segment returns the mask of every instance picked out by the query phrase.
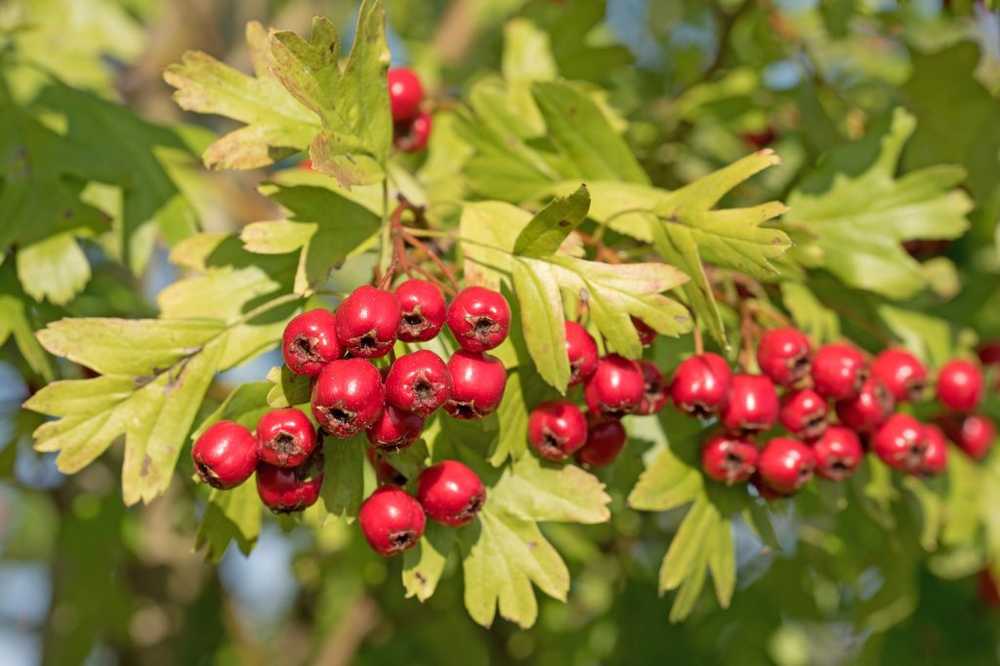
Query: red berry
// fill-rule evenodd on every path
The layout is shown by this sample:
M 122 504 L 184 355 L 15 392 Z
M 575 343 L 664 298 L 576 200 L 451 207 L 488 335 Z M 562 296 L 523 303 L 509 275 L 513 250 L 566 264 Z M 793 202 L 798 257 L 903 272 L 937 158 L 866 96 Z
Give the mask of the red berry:
M 880 459 L 886 464 L 895 469 L 911 472 L 917 471 L 921 466 L 927 446 L 926 430 L 921 423 L 911 416 L 901 413 L 895 413 L 876 432 L 872 440 L 873 449 Z
M 640 319 L 631 316 L 631 321 L 637 332 L 641 343 L 643 347 L 648 347 L 654 341 L 657 336 L 657 332 Z
M 419 113 L 424 94 L 423 88 L 419 77 L 412 69 L 400 67 L 390 69 L 387 74 L 387 80 L 391 109 L 391 114 L 394 122 L 406 121 L 414 118 Z
M 814 356 L 812 363 L 812 376 L 815 390 L 821 395 L 833 400 L 845 400 L 857 395 L 867 376 L 864 357 L 859 350 L 849 344 L 829 344 L 820 348 Z
M 354 290 L 339 306 L 336 315 L 336 329 L 338 339 L 343 347 L 353 356 L 364 358 L 381 357 L 388 353 L 394 345 L 401 318 L 400 306 L 395 294 L 368 285 L 364 285 Z
M 414 153 L 425 149 L 429 141 L 433 124 L 431 115 L 425 112 L 420 112 L 415 119 L 394 124 L 394 144 L 397 149 L 403 152 Z
M 760 454 L 758 462 L 759 473 L 765 485 L 781 494 L 787 495 L 795 492 L 811 479 L 816 465 L 816 457 L 812 449 L 797 440 L 785 438 L 776 438 L 769 441 Z
M 388 403 L 401 410 L 414 413 L 426 417 L 447 401 L 452 391 L 452 375 L 444 361 L 435 353 L 429 350 L 419 350 L 400 357 L 389 368 L 385 381 L 385 396 Z
M 588 429 L 586 443 L 576 452 L 576 458 L 579 463 L 591 467 L 603 467 L 613 463 L 627 442 L 627 436 L 624 427 L 618 419 L 588 413 L 587 418 Z
M 949 436 L 967 455 L 976 460 L 980 460 L 984 458 L 996 440 L 997 432 L 996 427 L 992 420 L 986 416 L 973 414 L 974 415 L 956 415 L 944 420 L 944 426 Z
M 418 479 L 417 499 L 428 517 L 438 522 L 454 527 L 459 527 L 467 524 L 473 520 L 486 501 L 486 490 L 478 475 L 465 465 L 455 460 L 446 460 L 426 468 L 420 475 Z
M 762 372 L 769 377 L 777 384 L 783 386 L 795 386 L 809 374 L 811 346 L 809 339 L 804 333 L 794 328 L 786 327 L 767 331 L 761 338 L 757 352 L 757 360 Z
M 864 450 L 856 433 L 848 428 L 841 426 L 830 426 L 817 441 L 813 443 L 812 448 L 817 460 L 816 472 L 822 477 L 834 481 L 841 481 L 851 476 L 860 464 L 864 455 Z
M 827 427 L 828 406 L 826 400 L 814 391 L 810 389 L 804 389 L 787 394 L 783 400 L 780 412 L 780 422 L 790 433 L 797 437 L 808 440 L 814 439 L 823 434 Z
M 875 357 L 871 365 L 871 375 L 882 382 L 896 402 L 917 401 L 922 397 L 926 384 L 927 375 L 926 368 L 913 354 L 902 348 L 892 348 L 884 351 Z
M 759 496 L 768 502 L 784 499 L 794 493 L 785 493 L 779 492 L 768 486 L 761 475 L 759 469 L 750 480 L 750 484 L 756 491 Z
M 712 437 L 705 442 L 701 450 L 702 469 L 710 478 L 728 485 L 745 482 L 750 479 L 756 470 L 759 455 L 757 448 L 751 441 L 725 434 L 720 434 Z
M 447 363 L 451 377 L 452 387 L 450 397 L 443 407 L 452 417 L 463 419 L 476 419 L 481 418 L 495 411 L 502 399 L 506 382 L 506 370 L 499 359 L 491 355 L 460 350 L 454 353 Z
M 398 338 L 405 342 L 428 341 L 437 336 L 445 321 L 447 307 L 443 294 L 438 286 L 425 280 L 411 279 L 400 284 L 395 290 L 401 313 L 401 317 L 398 332 Z
M 291 468 L 284 468 L 260 462 L 256 471 L 257 490 L 260 498 L 266 507 L 277 513 L 301 511 L 315 503 L 319 496 L 324 477 L 324 460 L 322 448 L 317 448 L 313 453 L 302 465 Z
M 598 349 L 595 341 L 583 326 L 575 322 L 567 321 L 565 327 L 566 349 L 571 370 L 571 375 L 569 385 L 577 385 L 589 379 L 595 371 L 598 363 Z
M 981 345 L 978 350 L 978 356 L 982 365 L 1000 365 L 1000 340 L 992 340 Z
M 366 434 L 370 443 L 376 447 L 388 451 L 394 451 L 408 447 L 419 438 L 424 426 L 424 418 L 416 414 L 400 410 L 388 404 L 384 409 L 381 415 L 372 426 L 368 428 Z
M 383 456 L 378 449 L 370 447 L 366 447 L 366 454 L 376 473 L 376 477 L 379 485 L 388 485 L 403 486 L 407 481 L 406 477 L 392 466 Z
M 947 468 L 948 454 L 948 442 L 942 430 L 934 425 L 926 425 L 924 434 L 926 445 L 921 461 L 916 472 L 923 476 L 934 476 L 940 474 Z
M 363 359 L 346 359 L 332 362 L 325 367 L 316 380 L 312 395 L 312 407 L 313 415 L 325 431 L 336 438 L 348 438 L 370 427 L 379 416 L 383 408 L 384 394 L 380 372 L 370 363 Z
M 326 309 L 315 309 L 295 316 L 284 329 L 282 351 L 285 363 L 292 372 L 299 375 L 316 376 L 326 363 L 340 358 L 342 351 L 336 335 L 336 321 L 334 315 Z
M 460 346 L 466 351 L 483 352 L 499 346 L 507 337 L 510 323 L 510 309 L 506 300 L 499 292 L 476 286 L 466 288 L 457 294 L 448 308 L 447 317 L 448 326 Z
M 424 533 L 426 520 L 424 511 L 417 500 L 398 487 L 392 486 L 383 486 L 375 491 L 362 503 L 358 516 L 359 525 L 366 540 L 375 552 L 385 557 L 396 555 L 416 545 Z
M 258 456 L 261 461 L 280 467 L 296 467 L 304 463 L 316 448 L 318 442 L 313 425 L 304 413 L 294 408 L 273 409 L 261 416 L 256 427 Z
M 675 370 L 670 389 L 672 399 L 679 410 L 704 418 L 716 413 L 724 407 L 727 399 L 731 381 L 731 371 L 725 359 L 715 353 L 705 353 L 690 357 L 679 364 Z
M 638 363 L 615 354 L 611 354 L 600 359 L 596 371 L 586 383 L 584 392 L 587 405 L 590 411 L 618 417 L 634 412 L 639 408 L 644 397 L 645 383 L 642 371 Z
M 886 421 L 892 413 L 895 405 L 892 395 L 879 378 L 873 376 L 867 379 L 856 396 L 836 403 L 836 408 L 839 419 L 842 424 L 858 432 L 872 432 Z
M 257 461 L 257 447 L 255 438 L 248 429 L 233 421 L 223 420 L 212 425 L 199 437 L 192 448 L 192 456 L 197 473 L 203 481 L 217 489 L 229 489 L 238 486 L 253 474 Z
M 1000 607 L 1000 589 L 989 569 L 984 569 L 979 572 L 977 579 L 977 589 L 978 595 L 981 601 L 988 606 L 995 608 Z
M 530 413 L 528 425 L 528 440 L 541 457 L 554 461 L 563 461 L 573 454 L 585 444 L 587 436 L 587 422 L 580 409 L 569 400 L 555 400 L 540 404 Z
M 662 374 L 655 364 L 650 361 L 642 360 L 640 364 L 644 380 L 644 396 L 636 413 L 646 415 L 657 413 L 661 410 L 668 400 L 668 388 Z
M 779 401 L 774 384 L 769 378 L 761 375 L 737 374 L 732 377 L 727 403 L 721 414 L 721 421 L 727 430 L 748 432 L 768 430 L 776 423 L 780 410 Z
M 937 382 L 937 397 L 942 404 L 957 411 L 970 411 L 976 408 L 982 396 L 983 386 L 983 379 L 980 369 L 974 364 L 968 361 L 960 359 L 955 359 L 945 364 L 939 371 Z

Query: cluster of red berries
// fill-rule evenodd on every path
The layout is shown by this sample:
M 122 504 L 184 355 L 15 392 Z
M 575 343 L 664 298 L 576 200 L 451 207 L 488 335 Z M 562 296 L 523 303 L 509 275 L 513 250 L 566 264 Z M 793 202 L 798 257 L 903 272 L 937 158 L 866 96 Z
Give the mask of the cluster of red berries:
M 407 68 L 393 68 L 388 71 L 388 83 L 391 111 L 394 127 L 394 144 L 398 150 L 405 152 L 419 152 L 425 148 L 430 136 L 432 124 L 431 115 L 421 108 L 424 97 L 424 91 L 420 79 L 415 72 Z
M 323 481 L 323 435 L 342 440 L 365 432 L 370 445 L 369 454 L 383 486 L 365 501 L 359 516 L 360 527 L 374 550 L 388 556 L 415 545 L 424 531 L 424 515 L 454 527 L 471 521 L 485 501 L 485 488 L 475 473 L 456 461 L 445 461 L 424 470 L 420 476 L 416 500 L 399 487 L 399 474 L 381 457 L 409 446 L 420 437 L 426 419 L 439 408 L 458 419 L 479 419 L 493 412 L 502 400 L 507 374 L 500 360 L 486 352 L 500 345 L 509 334 L 510 307 L 501 293 L 480 287 L 465 288 L 448 305 L 437 284 L 411 278 L 389 292 L 366 284 L 353 291 L 334 312 L 317 308 L 294 317 L 284 330 L 282 350 L 285 363 L 292 373 L 312 378 L 311 411 L 318 429 L 304 412 L 294 408 L 273 409 L 259 418 L 255 433 L 232 421 L 221 421 L 205 431 L 192 448 L 197 473 L 211 486 L 225 490 L 241 484 L 256 471 L 258 493 L 263 503 L 275 512 L 301 511 L 317 501 Z M 426 342 L 436 337 L 445 324 L 461 348 L 446 362 L 431 350 L 419 349 L 377 367 L 373 361 L 390 355 L 397 340 L 409 343 Z

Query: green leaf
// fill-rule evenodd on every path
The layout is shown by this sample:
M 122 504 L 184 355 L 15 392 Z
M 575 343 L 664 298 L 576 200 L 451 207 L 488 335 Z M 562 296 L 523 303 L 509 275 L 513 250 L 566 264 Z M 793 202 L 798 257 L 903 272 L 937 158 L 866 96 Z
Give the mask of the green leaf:
M 501 68 L 505 79 L 509 81 L 549 81 L 555 79 L 558 73 L 556 64 L 550 51 L 548 35 L 526 19 L 513 19 L 504 25 L 504 45 Z
M 19 249 L 16 255 L 18 277 L 26 292 L 39 302 L 46 298 L 51 302 L 58 305 L 65 305 L 81 292 L 91 278 L 91 272 L 89 262 L 73 235 L 69 233 L 61 233 Z
M 518 235 L 513 248 L 514 254 L 531 257 L 545 258 L 556 253 L 569 234 L 574 230 L 586 219 L 590 204 L 590 197 L 585 184 L 580 186 L 573 194 L 565 198 L 557 197 L 542 209 Z
M 545 385 L 530 367 L 523 366 L 509 371 L 503 398 L 497 412 L 498 431 L 491 445 L 488 460 L 494 467 L 499 467 L 509 458 L 516 460 L 527 455 L 527 427 L 530 410 L 549 395 Z
M 888 305 L 881 305 L 877 309 L 879 315 L 889 328 L 903 341 L 904 345 L 932 367 L 939 367 L 954 356 L 955 350 L 952 342 L 951 327 L 948 321 L 919 312 L 898 308 Z
M 366 495 L 365 487 L 374 488 L 374 474 L 366 459 L 365 452 L 366 442 L 363 435 L 345 440 L 331 439 L 324 448 L 325 462 L 325 475 L 319 502 L 328 515 L 335 517 L 343 517 L 353 521 Z
M 270 385 L 270 389 L 266 397 L 268 405 L 274 408 L 281 408 L 309 404 L 311 396 L 311 381 L 309 377 L 295 374 L 284 364 L 279 367 L 272 368 L 268 373 L 266 378 Z
M 815 341 L 820 344 L 837 340 L 841 338 L 839 318 L 836 313 L 823 305 L 806 285 L 798 282 L 784 281 L 780 284 L 783 302 L 797 324 Z
M 467 203 L 463 208 L 459 229 L 464 260 L 464 279 L 467 284 L 499 289 L 503 277 L 511 272 L 511 256 L 515 240 L 523 229 L 530 223 L 531 217 L 528 212 L 510 204 L 494 201 Z
M 243 227 L 240 236 L 247 251 L 260 254 L 284 254 L 296 251 L 306 245 L 316 232 L 318 225 L 311 223 L 292 222 L 287 220 L 275 220 L 251 223 Z
M 254 479 L 249 479 L 238 487 L 227 491 L 211 490 L 196 537 L 195 549 L 205 548 L 207 559 L 216 563 L 220 561 L 230 543 L 235 542 L 240 551 L 245 555 L 249 555 L 255 544 L 260 531 L 262 519 L 262 505 L 257 494 Z
M 54 372 L 47 354 L 37 340 L 29 315 L 29 306 L 27 298 L 23 292 L 10 264 L 0 267 L 0 345 L 12 335 L 18 349 L 30 368 L 49 383 L 54 377 Z
M 697 499 L 704 491 L 703 476 L 693 467 L 684 463 L 670 449 L 663 449 L 641 475 L 637 483 L 628 497 L 628 505 L 635 509 L 649 511 L 664 511 L 682 506 Z
M 920 538 L 921 546 L 927 551 L 933 551 L 937 549 L 939 536 L 944 522 L 944 508 L 940 497 L 930 489 L 924 481 L 915 477 L 906 477 L 901 484 L 914 496 L 920 508 L 922 520 Z M 951 457 L 957 455 L 956 451 L 952 450 Z
M 568 522 L 584 524 L 593 524 L 605 522 L 611 517 L 607 506 L 610 501 L 603 484 L 593 475 L 574 465 L 559 466 L 540 462 L 535 456 L 523 456 L 504 470 L 500 479 L 490 491 L 488 500 L 494 507 L 499 506 L 506 512 L 516 516 L 541 522 Z
M 407 598 L 416 596 L 422 603 L 433 595 L 443 573 L 449 554 L 454 548 L 457 541 L 457 530 L 432 521 L 428 521 L 425 534 L 416 547 L 407 551 L 404 555 L 402 578 Z
M 521 315 L 521 325 L 525 343 L 539 373 L 543 379 L 559 391 L 564 394 L 570 378 L 570 366 L 565 350 L 565 318 L 560 290 L 551 265 L 545 262 L 529 259 L 514 259 L 512 276 L 514 289 Z

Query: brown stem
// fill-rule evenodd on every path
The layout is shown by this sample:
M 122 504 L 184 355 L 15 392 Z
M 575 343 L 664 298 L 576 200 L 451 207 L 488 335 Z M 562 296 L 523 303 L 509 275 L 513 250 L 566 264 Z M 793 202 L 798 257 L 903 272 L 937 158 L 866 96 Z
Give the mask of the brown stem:
M 693 324 L 692 332 L 694 344 L 695 354 L 701 356 L 704 352 L 704 343 L 702 333 L 699 322 L 693 312 L 691 313 Z
M 405 241 L 421 251 L 435 264 L 445 277 L 451 287 L 457 291 L 458 287 L 458 282 L 451 268 L 432 250 L 418 238 L 401 226 L 400 231 Z
M 748 370 L 752 365 L 754 341 L 757 331 L 757 326 L 752 317 L 752 309 L 747 302 L 741 303 L 741 322 L 740 326 L 741 344 L 741 350 L 739 356 L 739 364 L 744 372 Z

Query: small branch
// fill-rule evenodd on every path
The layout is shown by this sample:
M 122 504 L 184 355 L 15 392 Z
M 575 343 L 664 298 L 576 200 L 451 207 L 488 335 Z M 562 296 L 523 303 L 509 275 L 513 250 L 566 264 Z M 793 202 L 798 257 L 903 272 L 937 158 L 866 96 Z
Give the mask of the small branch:
M 432 250 L 424 243 L 407 229 L 401 227 L 400 233 L 403 235 L 404 240 L 423 252 L 441 271 L 447 280 L 451 288 L 458 290 L 458 282 L 451 268 Z

